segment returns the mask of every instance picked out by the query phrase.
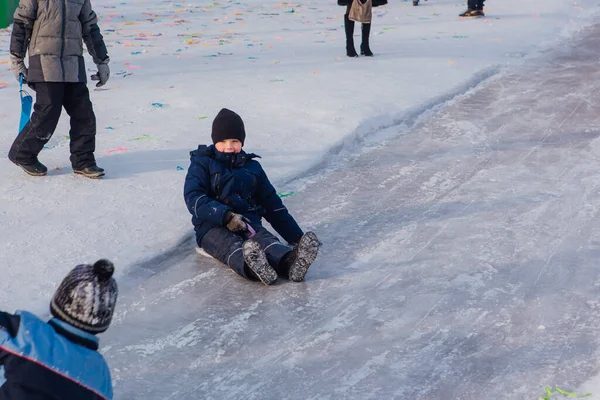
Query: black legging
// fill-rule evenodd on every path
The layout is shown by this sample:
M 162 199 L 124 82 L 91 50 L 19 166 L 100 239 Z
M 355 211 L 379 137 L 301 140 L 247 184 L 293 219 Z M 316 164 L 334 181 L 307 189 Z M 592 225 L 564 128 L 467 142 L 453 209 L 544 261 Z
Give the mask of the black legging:
M 468 8 L 474 10 L 483 10 L 485 0 L 468 0 Z

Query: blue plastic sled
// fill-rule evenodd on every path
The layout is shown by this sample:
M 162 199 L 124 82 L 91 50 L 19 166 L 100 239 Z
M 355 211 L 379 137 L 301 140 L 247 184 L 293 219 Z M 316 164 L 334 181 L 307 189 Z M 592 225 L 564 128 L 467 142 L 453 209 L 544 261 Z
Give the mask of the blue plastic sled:
M 20 87 L 21 109 L 20 123 L 19 130 L 19 134 L 30 120 L 33 102 L 33 98 L 27 91 L 23 90 L 23 75 L 20 75 Z

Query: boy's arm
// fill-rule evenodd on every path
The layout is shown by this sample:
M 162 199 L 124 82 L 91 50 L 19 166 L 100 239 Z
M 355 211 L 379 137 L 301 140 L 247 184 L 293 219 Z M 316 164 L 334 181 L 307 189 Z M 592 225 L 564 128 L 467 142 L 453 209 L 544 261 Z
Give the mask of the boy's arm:
M 295 220 L 284 205 L 281 199 L 277 194 L 275 189 L 270 182 L 263 169 L 261 173 L 258 183 L 257 191 L 259 204 L 265 209 L 265 218 L 271 225 L 289 244 L 293 245 L 297 244 L 303 234 L 303 232 Z
M 25 58 L 31 37 L 34 23 L 37 17 L 37 0 L 21 0 L 17 9 L 14 14 L 14 21 L 10 44 L 10 52 L 13 57 L 22 60 Z
M 84 0 L 84 2 L 79 17 L 82 27 L 82 36 L 89 54 L 92 56 L 93 60 L 96 65 L 102 64 L 106 64 L 109 62 L 109 58 L 106 46 L 97 23 L 98 22 L 96 13 L 93 11 L 90 0 Z
M 224 218 L 226 213 L 232 209 L 208 196 L 210 192 L 210 173 L 207 168 L 203 163 L 192 160 L 186 176 L 184 188 L 184 196 L 189 212 L 197 218 L 219 225 L 224 225 Z
M 20 317 L 15 315 L 9 314 L 5 312 L 0 312 L 0 366 L 4 364 L 5 358 L 10 355 L 3 348 L 4 341 L 10 338 L 10 337 L 14 338 L 17 334 L 19 328 L 20 322 Z

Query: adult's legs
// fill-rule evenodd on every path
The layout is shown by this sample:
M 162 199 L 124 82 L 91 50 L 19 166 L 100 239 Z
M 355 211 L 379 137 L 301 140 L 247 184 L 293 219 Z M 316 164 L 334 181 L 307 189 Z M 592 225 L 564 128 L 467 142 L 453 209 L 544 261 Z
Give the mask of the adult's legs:
M 369 38 L 371 29 L 371 24 L 369 23 L 367 24 L 363 23 L 362 26 L 362 33 L 361 54 L 372 58 L 373 54 L 370 48 L 369 42 Z
M 358 55 L 355 48 L 354 43 L 353 35 L 354 35 L 355 22 L 349 19 L 349 15 L 351 4 L 346 7 L 347 8 L 346 12 L 344 16 L 344 20 L 346 39 L 346 49 L 348 57 L 358 57 Z

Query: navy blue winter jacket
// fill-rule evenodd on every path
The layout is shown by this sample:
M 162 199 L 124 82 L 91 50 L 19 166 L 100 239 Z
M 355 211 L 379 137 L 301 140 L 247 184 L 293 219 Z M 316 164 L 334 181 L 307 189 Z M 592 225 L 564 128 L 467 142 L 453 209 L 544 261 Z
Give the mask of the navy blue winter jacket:
M 279 234 L 290 244 L 295 244 L 301 239 L 303 232 L 282 202 L 266 175 L 260 163 L 254 159 L 260 157 L 254 154 L 248 154 L 243 151 L 239 153 L 225 153 L 217 151 L 214 145 L 208 146 L 202 145 L 190 153 L 191 163 L 187 173 L 184 189 L 184 197 L 195 228 L 197 243 L 201 243 L 202 237 L 211 229 L 224 225 L 224 216 L 228 210 L 246 216 L 254 228 L 261 226 L 261 218 L 264 217 Z
M 110 373 L 106 362 L 98 351 L 98 338 L 55 318 L 46 323 L 33 314 L 23 311 L 18 311 L 13 315 L 0 311 L 0 400 L 107 400 L 113 397 Z

